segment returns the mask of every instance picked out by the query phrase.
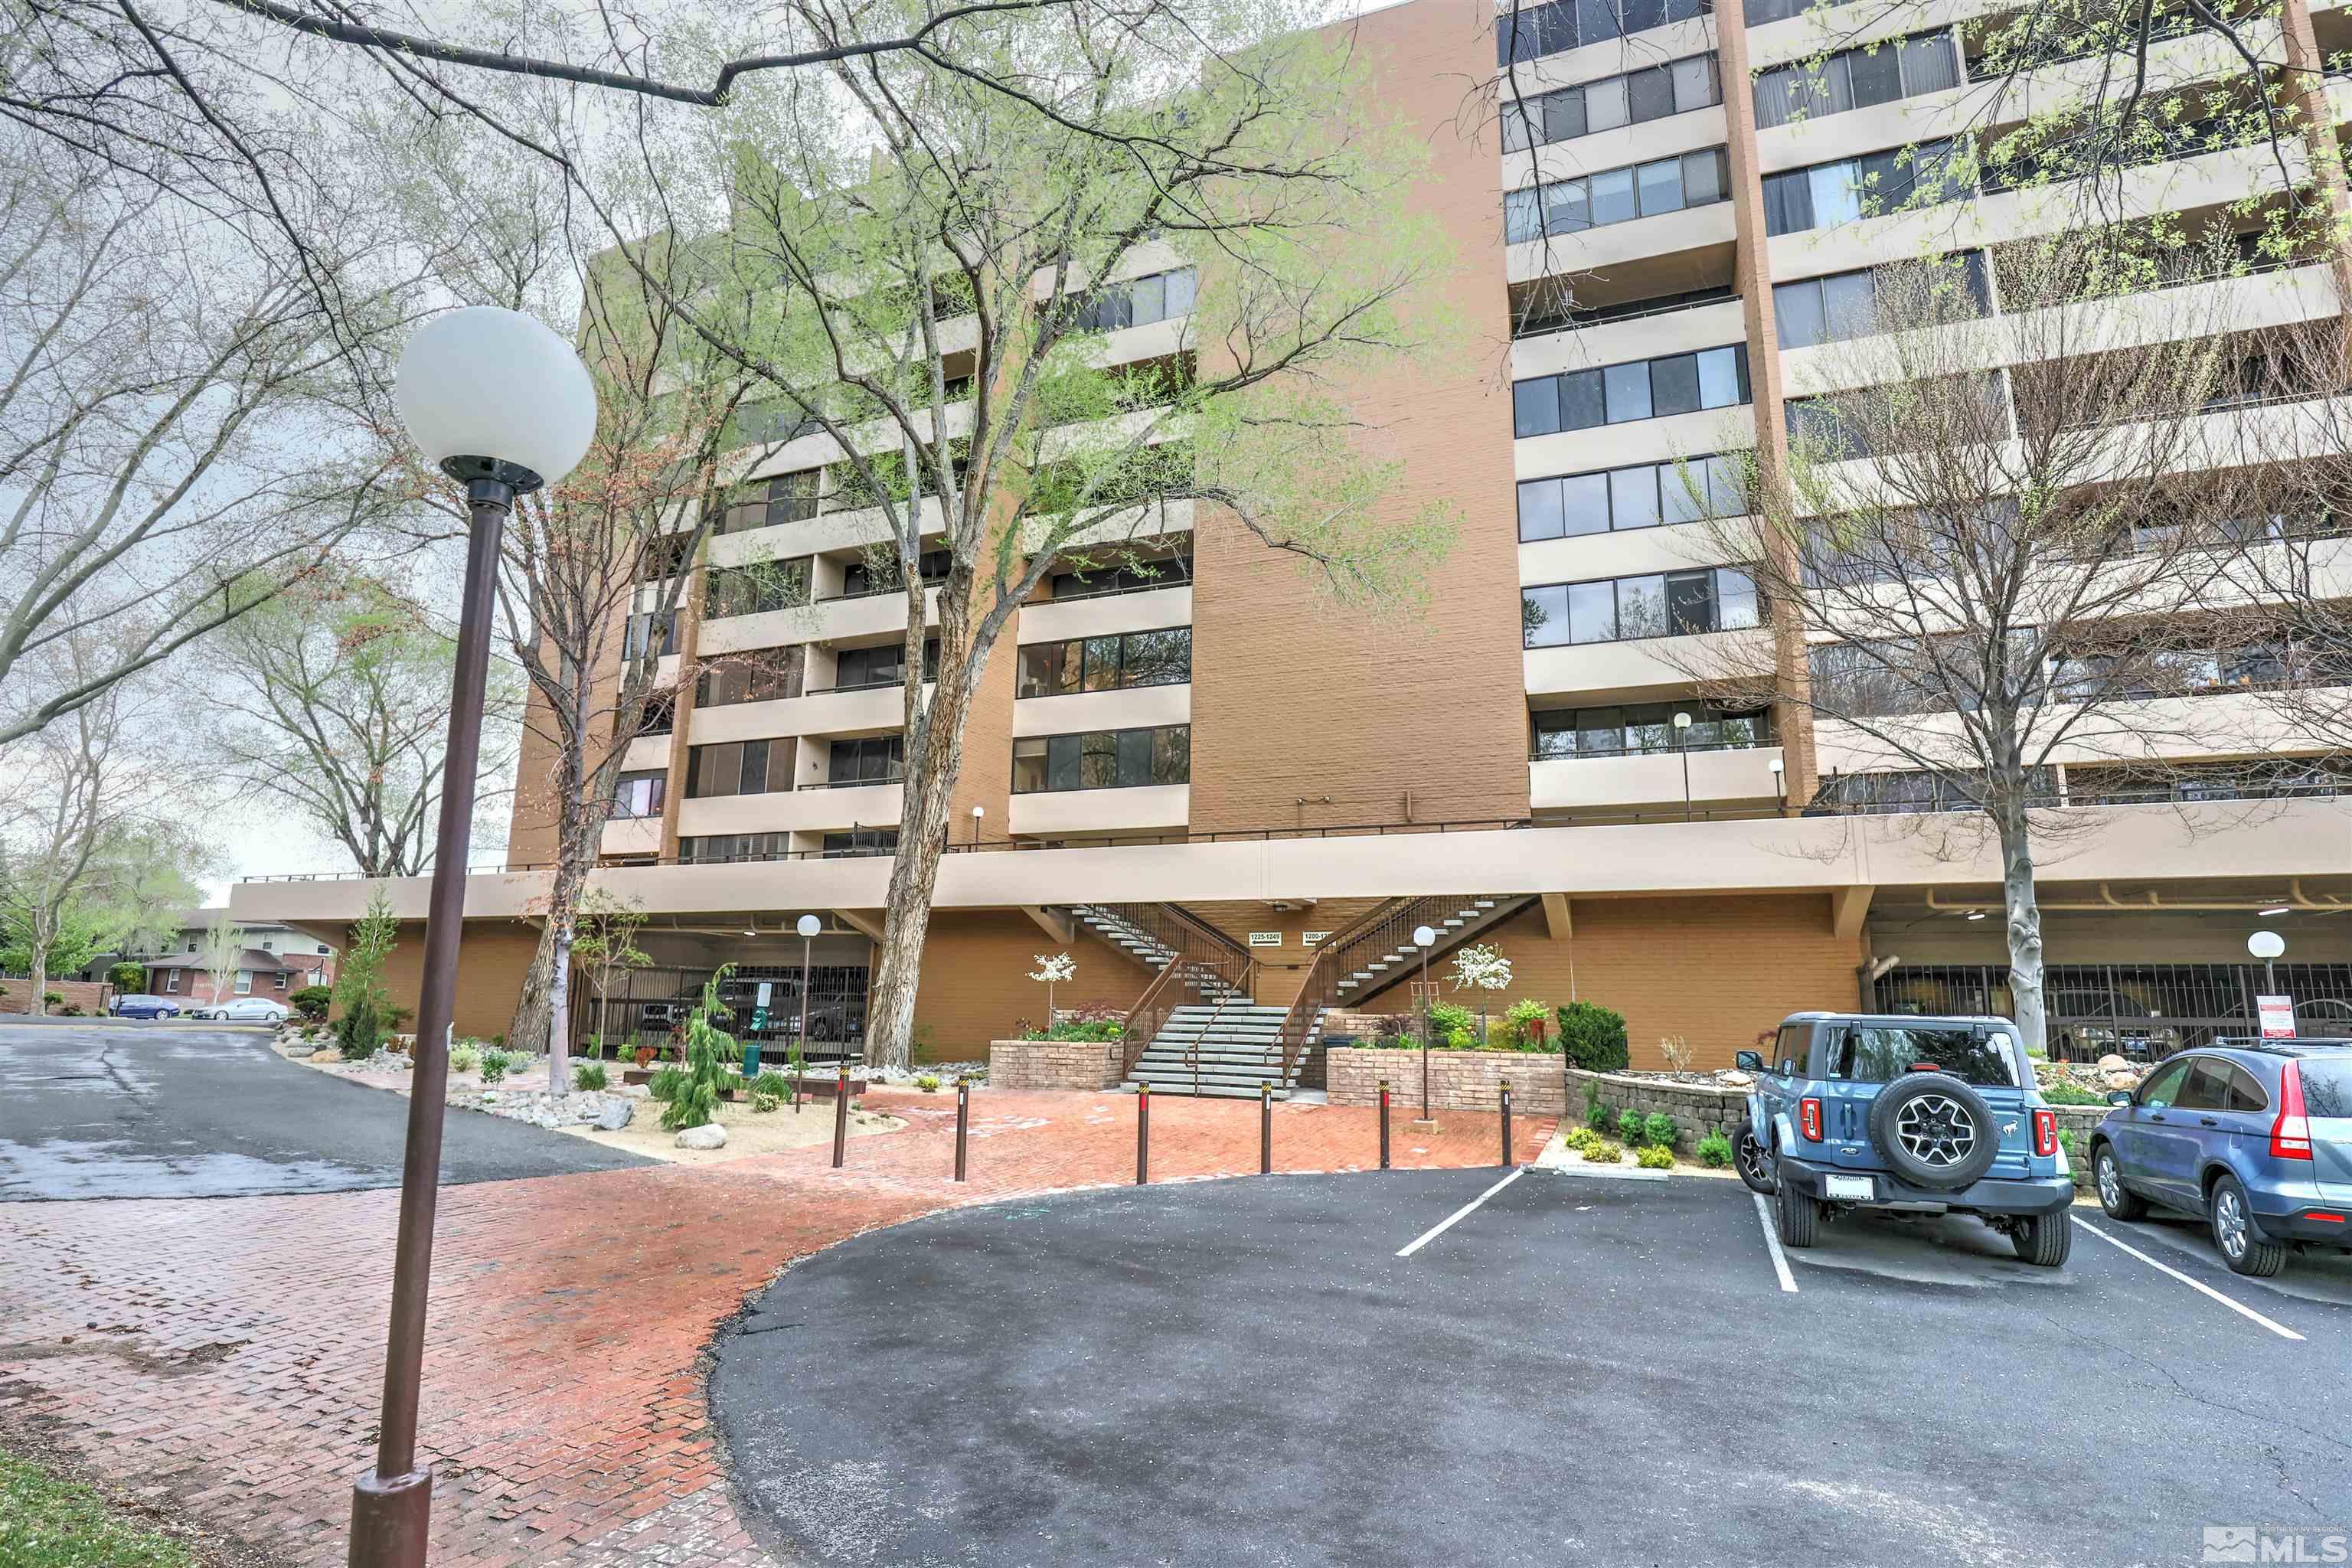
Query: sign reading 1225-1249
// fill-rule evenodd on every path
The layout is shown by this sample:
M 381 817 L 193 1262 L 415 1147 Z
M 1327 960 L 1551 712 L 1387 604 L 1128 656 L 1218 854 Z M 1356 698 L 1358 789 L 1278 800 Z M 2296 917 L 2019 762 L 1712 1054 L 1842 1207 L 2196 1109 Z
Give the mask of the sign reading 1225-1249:
M 2296 1033 L 2294 1001 L 2290 995 L 2260 995 L 2256 997 L 2261 1035 L 2263 1038 L 2294 1038 Z

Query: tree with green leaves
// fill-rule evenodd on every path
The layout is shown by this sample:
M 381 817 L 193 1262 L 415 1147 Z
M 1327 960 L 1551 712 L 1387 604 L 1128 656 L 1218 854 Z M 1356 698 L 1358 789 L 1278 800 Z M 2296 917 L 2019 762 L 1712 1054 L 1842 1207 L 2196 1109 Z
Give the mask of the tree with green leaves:
M 719 985 L 733 966 L 722 964 L 707 982 L 700 999 L 685 1025 L 684 1051 L 685 1064 L 665 1104 L 660 1122 L 665 1129 L 673 1131 L 706 1125 L 713 1121 L 726 1064 L 736 1052 L 736 1040 L 716 1022 L 733 1016 L 719 999 Z
M 347 1058 L 365 1058 L 377 1050 L 389 1028 L 391 1003 L 383 977 L 385 960 L 396 944 L 398 922 L 393 910 L 387 886 L 380 881 L 372 889 L 367 908 L 361 921 L 354 925 L 333 989 L 335 1005 L 341 1015 L 334 1024 L 339 1048 Z
M 635 945 L 635 936 L 648 916 L 640 900 L 624 900 L 601 888 L 591 888 L 581 902 L 572 949 L 572 960 L 587 970 L 597 1001 L 596 1038 L 600 1053 L 612 1045 L 606 1038 L 608 996 L 611 984 L 623 973 L 651 966 L 655 959 Z
M 226 910 L 220 910 L 210 920 L 199 942 L 198 956 L 211 984 L 210 999 L 215 1003 L 226 1001 L 235 994 L 234 981 L 242 968 L 242 960 L 249 940 L 247 932 L 231 920 Z
M 118 993 L 135 993 L 141 991 L 146 984 L 146 969 L 137 963 L 125 961 L 114 963 L 108 969 L 108 982 Z

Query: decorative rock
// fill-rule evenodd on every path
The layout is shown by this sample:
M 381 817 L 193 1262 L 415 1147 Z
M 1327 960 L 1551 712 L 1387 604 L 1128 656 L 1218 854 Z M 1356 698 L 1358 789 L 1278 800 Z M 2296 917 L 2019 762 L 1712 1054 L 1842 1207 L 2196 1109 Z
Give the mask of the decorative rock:
M 2139 1080 L 2137 1074 L 2127 1068 L 2117 1070 L 2111 1070 L 2105 1073 L 2105 1081 L 2109 1089 L 2129 1090 L 2137 1088 Z
M 626 1097 L 607 1101 L 604 1110 L 597 1116 L 594 1125 L 600 1130 L 614 1131 L 626 1128 L 634 1118 L 635 1100 Z
M 2097 1068 L 2104 1075 L 2130 1069 L 2130 1063 L 2119 1054 L 2109 1053 L 2101 1057 L 2096 1063 Z
M 713 1150 L 723 1148 L 727 1142 L 727 1132 L 723 1126 L 714 1122 L 680 1131 L 674 1140 L 676 1148 L 693 1150 Z
M 306 1059 L 313 1063 L 322 1063 L 341 1060 L 341 1053 L 333 1047 L 314 1051 Z
M 1747 1073 L 1735 1070 L 1722 1073 L 1718 1080 L 1726 1087 L 1742 1089 L 1752 1087 L 1755 1080 L 1753 1077 Z

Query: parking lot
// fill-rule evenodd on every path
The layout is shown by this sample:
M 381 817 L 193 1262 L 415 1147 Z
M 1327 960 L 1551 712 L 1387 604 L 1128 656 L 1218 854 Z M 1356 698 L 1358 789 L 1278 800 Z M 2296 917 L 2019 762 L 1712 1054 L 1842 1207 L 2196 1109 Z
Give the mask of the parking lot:
M 746 1513 L 786 1561 L 1000 1563 L 1935 1563 L 1976 1564 L 2200 1562 L 2205 1526 L 2272 1525 L 2321 1535 L 2352 1527 L 2352 1259 L 2305 1256 L 2269 1282 L 2231 1276 L 2188 1222 L 2112 1223 L 2085 1207 L 2069 1266 L 2038 1270 L 1974 1220 L 1855 1216 L 1826 1228 L 1817 1248 L 1780 1255 L 1751 1195 L 1736 1183 L 1686 1177 L 1651 1183 L 1530 1170 L 1281 1177 L 1060 1195 L 944 1213 L 834 1247 L 792 1268 L 719 1337 L 710 1390 Z

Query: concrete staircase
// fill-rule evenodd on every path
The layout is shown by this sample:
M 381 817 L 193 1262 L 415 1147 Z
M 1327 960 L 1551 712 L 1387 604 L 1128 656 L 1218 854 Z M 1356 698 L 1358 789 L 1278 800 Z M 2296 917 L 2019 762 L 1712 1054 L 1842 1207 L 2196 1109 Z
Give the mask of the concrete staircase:
M 1204 1097 L 1256 1098 L 1263 1084 L 1274 1083 L 1276 1099 L 1286 1099 L 1297 1085 L 1296 1070 L 1285 1077 L 1280 1054 L 1280 1030 L 1288 1008 L 1231 1000 L 1222 1005 L 1186 1005 L 1173 1010 L 1159 1035 L 1142 1054 L 1125 1088 L 1149 1083 L 1156 1094 L 1194 1095 Z
M 1177 954 L 1169 945 L 1139 925 L 1106 908 L 1089 905 L 1070 905 L 1072 919 L 1108 944 L 1131 955 L 1138 963 L 1156 972 L 1166 968 Z M 1238 989 L 1213 974 L 1186 975 L 1180 983 L 1210 1004 L 1233 1001 L 1242 996 Z
M 1343 1007 L 1407 977 L 1417 976 L 1421 952 L 1408 936 L 1399 939 L 1390 950 L 1356 960 L 1349 972 L 1339 977 L 1334 987 L 1335 1002 Z M 1465 900 L 1450 913 L 1428 921 L 1438 933 L 1431 958 L 1514 913 L 1532 900 L 1520 897 L 1475 897 Z

